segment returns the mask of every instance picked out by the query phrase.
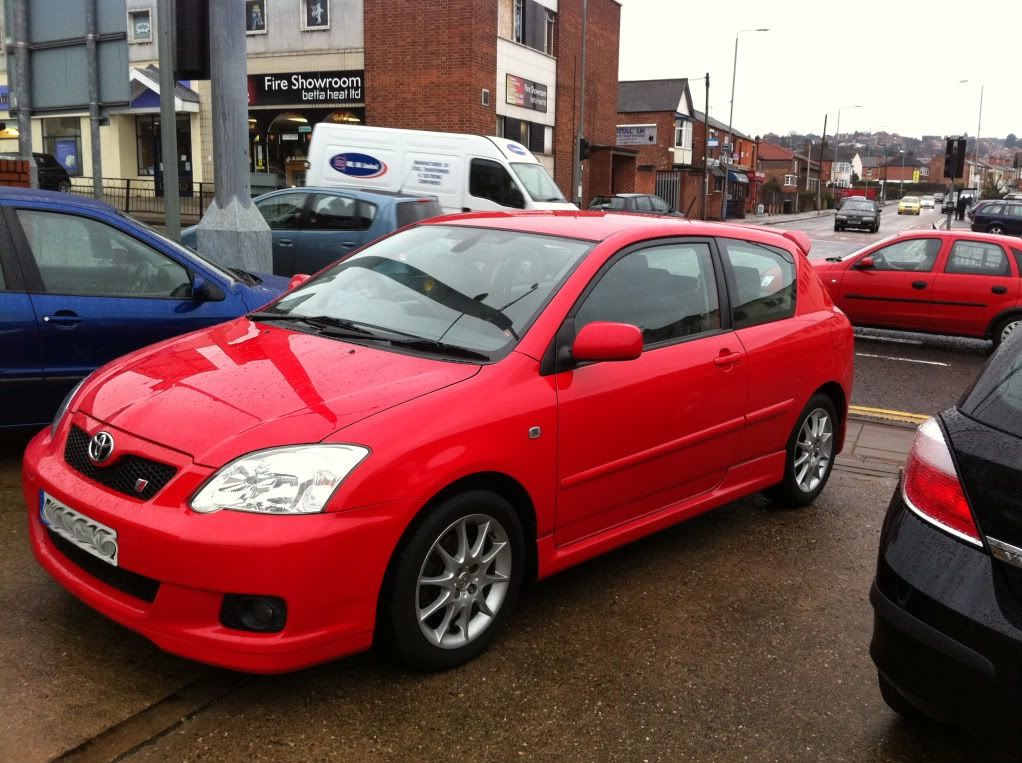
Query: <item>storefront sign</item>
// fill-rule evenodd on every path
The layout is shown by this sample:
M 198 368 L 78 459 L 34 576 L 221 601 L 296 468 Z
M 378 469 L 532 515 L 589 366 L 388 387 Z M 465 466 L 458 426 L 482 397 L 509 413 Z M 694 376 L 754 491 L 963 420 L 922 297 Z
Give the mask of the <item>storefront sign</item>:
M 646 145 L 655 145 L 657 140 L 657 129 L 655 124 L 646 124 L 642 125 L 617 125 L 617 130 L 616 145 L 621 146 Z
M 540 83 L 535 82 L 507 73 L 506 80 L 506 103 L 543 112 L 547 112 L 547 86 Z
M 341 105 L 365 102 L 364 70 L 343 71 L 317 71 L 248 75 L 248 106 L 279 105 Z

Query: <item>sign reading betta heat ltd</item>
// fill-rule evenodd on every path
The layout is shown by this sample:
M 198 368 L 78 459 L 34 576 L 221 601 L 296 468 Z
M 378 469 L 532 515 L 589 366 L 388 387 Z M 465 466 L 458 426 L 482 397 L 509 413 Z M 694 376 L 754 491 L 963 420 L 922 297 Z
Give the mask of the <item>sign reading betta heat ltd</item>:
M 248 75 L 248 106 L 281 105 L 352 105 L 365 103 L 364 70 L 318 71 Z

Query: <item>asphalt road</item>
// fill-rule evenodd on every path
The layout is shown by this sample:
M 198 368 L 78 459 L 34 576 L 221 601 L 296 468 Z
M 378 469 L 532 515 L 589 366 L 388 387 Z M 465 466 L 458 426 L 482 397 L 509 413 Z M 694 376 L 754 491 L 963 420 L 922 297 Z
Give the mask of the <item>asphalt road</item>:
M 18 462 L 24 438 L 6 436 L 0 446 L 0 671 L 0 758 L 19 761 L 65 760 L 397 760 L 862 761 L 951 761 L 996 759 L 996 752 L 952 731 L 906 725 L 882 705 L 868 653 L 872 614 L 867 600 L 883 513 L 895 480 L 835 470 L 832 483 L 814 506 L 797 511 L 771 509 L 762 497 L 751 497 L 583 565 L 526 590 L 510 627 L 483 657 L 460 669 L 433 675 L 408 673 L 372 652 L 283 677 L 252 677 L 215 670 L 169 656 L 81 604 L 49 579 L 31 558 L 18 482 Z

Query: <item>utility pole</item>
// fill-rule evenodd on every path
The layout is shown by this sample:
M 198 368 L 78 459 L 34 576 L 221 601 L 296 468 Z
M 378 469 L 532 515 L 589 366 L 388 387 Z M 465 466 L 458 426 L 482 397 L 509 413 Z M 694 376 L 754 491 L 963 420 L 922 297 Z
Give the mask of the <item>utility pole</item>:
M 176 68 L 174 35 L 175 17 L 172 0 L 163 0 L 157 4 L 158 50 L 160 75 L 160 102 L 161 172 L 165 213 L 166 235 L 177 242 L 180 238 L 180 196 L 178 168 L 178 147 L 177 142 L 175 96 L 176 83 L 174 73 Z
M 97 44 L 97 0 L 89 0 L 86 4 L 85 20 L 86 24 L 86 50 L 88 77 L 90 134 L 93 193 L 95 198 L 102 199 L 102 165 L 99 120 L 99 82 Z
M 267 224 L 252 202 L 250 192 L 247 108 L 247 89 L 242 86 L 247 80 L 245 5 L 237 0 L 211 0 L 209 7 L 211 101 L 212 106 L 215 189 L 214 200 L 200 222 L 197 231 L 198 250 L 225 266 L 266 273 L 272 272 L 271 232 Z
M 587 0 L 582 0 L 581 49 L 581 68 L 579 81 L 580 85 L 579 102 L 579 116 L 576 131 L 574 150 L 574 160 L 573 187 L 576 205 L 581 208 L 582 204 L 583 171 L 581 155 L 581 143 L 584 136 L 586 64 L 587 40 Z
M 825 143 L 828 115 L 825 114 L 825 118 L 821 140 L 819 156 L 818 178 L 817 199 L 817 212 L 819 213 L 822 209 L 822 200 L 823 170 L 822 166 Z M 836 134 L 835 139 L 836 142 Z
M 703 175 L 701 209 L 701 219 L 706 220 L 707 210 L 708 178 L 708 170 L 709 152 L 708 141 L 709 137 L 708 128 L 709 95 L 710 81 L 710 76 L 708 72 L 705 75 L 705 90 L 704 113 L 703 125 L 704 127 L 704 135 L 702 148 L 703 154 Z
M 27 0 L 13 0 L 13 14 L 15 58 L 15 95 L 17 111 L 19 138 L 19 151 L 22 159 L 28 162 L 31 188 L 38 188 L 38 169 L 32 153 L 31 98 L 31 76 L 28 46 L 28 29 L 29 25 Z

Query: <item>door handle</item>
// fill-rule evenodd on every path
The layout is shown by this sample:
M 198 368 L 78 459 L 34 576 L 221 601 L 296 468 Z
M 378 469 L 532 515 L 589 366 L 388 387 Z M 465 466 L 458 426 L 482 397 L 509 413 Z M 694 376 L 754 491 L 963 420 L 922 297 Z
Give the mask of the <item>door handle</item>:
M 990 290 L 995 294 L 1002 295 L 1007 293 L 1007 288 L 1004 286 L 995 286 Z
M 913 289 L 921 290 L 926 288 L 927 284 L 925 281 L 913 281 L 911 285 Z
M 288 239 L 280 239 L 276 242 L 281 246 L 290 247 L 294 246 L 292 240 Z
M 355 247 L 357 245 L 353 242 L 341 242 L 339 245 L 340 247 L 348 249 Z
M 83 321 L 83 317 L 70 310 L 60 310 L 52 315 L 44 315 L 42 319 L 44 323 L 51 323 L 57 326 L 71 328 L 77 325 Z
M 716 365 L 724 367 L 733 365 L 739 362 L 744 356 L 744 352 L 739 351 L 735 352 L 724 350 L 722 350 L 720 355 L 713 360 Z

